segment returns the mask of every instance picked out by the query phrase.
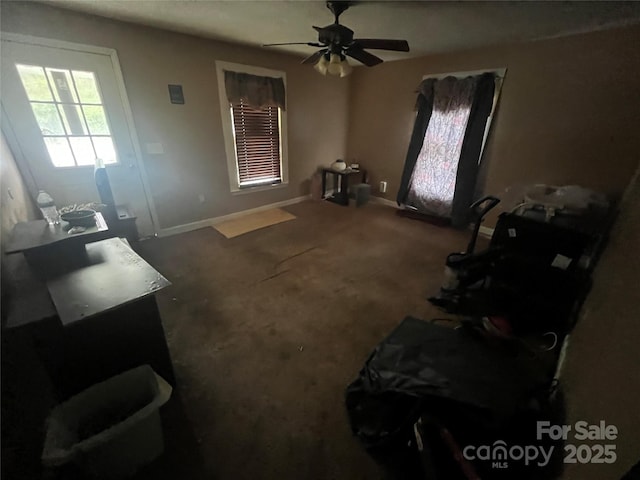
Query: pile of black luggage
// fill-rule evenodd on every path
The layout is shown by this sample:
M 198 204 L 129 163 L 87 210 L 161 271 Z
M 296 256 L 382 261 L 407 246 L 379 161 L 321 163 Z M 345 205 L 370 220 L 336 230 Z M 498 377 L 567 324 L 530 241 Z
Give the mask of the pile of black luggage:
M 351 428 L 366 450 L 385 468 L 389 478 L 442 480 L 513 479 L 554 479 L 561 474 L 564 454 L 562 441 L 539 435 L 538 424 L 561 425 L 565 423 L 558 367 L 565 342 L 578 317 L 579 309 L 589 290 L 592 270 L 604 246 L 615 209 L 601 196 L 578 187 L 535 187 L 526 193 L 516 207 L 500 215 L 487 249 L 475 252 L 482 218 L 500 201 L 486 196 L 471 207 L 475 228 L 466 252 L 451 254 L 446 260 L 445 277 L 441 290 L 429 300 L 455 318 L 451 322 L 425 321 L 407 316 L 372 352 L 359 374 L 346 390 L 346 405 Z

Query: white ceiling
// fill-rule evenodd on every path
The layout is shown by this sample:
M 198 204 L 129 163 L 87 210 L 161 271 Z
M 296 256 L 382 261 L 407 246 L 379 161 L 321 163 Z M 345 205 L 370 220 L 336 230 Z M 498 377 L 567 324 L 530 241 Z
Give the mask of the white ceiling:
M 559 1 L 537 2 L 504 2 L 358 1 L 342 14 L 340 22 L 355 31 L 355 38 L 395 38 L 408 40 L 412 52 L 403 53 L 371 51 L 385 60 L 393 60 L 478 47 L 495 44 L 561 36 L 640 22 L 640 2 L 569 2 Z M 116 19 L 219 40 L 256 46 L 266 43 L 317 41 L 317 34 L 310 26 L 325 26 L 333 23 L 333 17 L 323 1 L 281 0 L 244 1 L 192 0 L 41 0 L 51 5 Z M 271 48 L 298 55 L 302 58 L 314 52 L 315 48 L 306 46 L 270 47 Z

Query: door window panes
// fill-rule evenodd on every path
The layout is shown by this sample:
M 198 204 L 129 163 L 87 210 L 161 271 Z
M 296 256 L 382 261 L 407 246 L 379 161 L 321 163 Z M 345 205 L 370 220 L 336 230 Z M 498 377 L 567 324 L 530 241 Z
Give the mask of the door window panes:
M 68 104 L 58 104 L 58 108 L 60 115 L 63 120 L 66 132 L 70 135 L 88 135 L 88 130 L 84 120 L 82 111 L 80 105 Z
M 16 67 L 44 141 L 52 164 L 57 167 L 93 166 L 98 157 L 106 164 L 118 163 L 117 153 L 111 135 L 107 113 L 104 107 L 97 77 L 93 72 L 69 70 L 36 65 L 27 65 L 17 64 Z
M 90 133 L 94 135 L 109 135 L 109 130 L 103 106 L 84 105 L 83 109 Z
M 88 137 L 69 137 L 69 141 L 71 145 L 73 153 L 79 165 L 93 165 L 94 163 L 93 159 L 97 158 L 96 157 L 93 145 L 91 139 Z
M 72 167 L 76 165 L 75 160 L 68 141 L 66 137 L 44 137 L 45 144 L 52 162 L 55 167 Z
M 94 146 L 95 146 L 97 157 L 104 160 L 105 164 L 112 163 L 116 163 L 116 154 L 113 142 L 111 137 L 92 137 Z
M 17 68 L 28 97 L 30 101 L 52 101 L 53 99 L 51 92 L 49 88 L 47 79 L 43 68 L 38 66 L 18 65 Z
M 94 74 L 91 72 L 73 71 L 73 77 L 80 100 L 83 104 L 101 104 L 101 100 Z
M 43 103 L 33 103 L 32 108 L 42 135 L 64 135 L 65 133 L 58 110 L 55 104 Z
M 77 103 L 78 99 L 75 89 L 72 83 L 70 72 L 67 70 L 54 69 L 50 68 L 46 68 L 47 76 L 56 101 L 60 102 Z

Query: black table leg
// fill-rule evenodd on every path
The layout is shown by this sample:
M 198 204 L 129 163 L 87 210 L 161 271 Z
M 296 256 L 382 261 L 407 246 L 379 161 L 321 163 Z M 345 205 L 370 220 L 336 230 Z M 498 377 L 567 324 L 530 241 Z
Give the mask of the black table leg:
M 322 198 L 328 201 L 344 206 L 349 206 L 349 176 L 354 173 L 359 173 L 352 171 L 337 171 L 327 168 L 322 170 Z M 330 196 L 325 198 L 327 191 L 327 174 L 331 174 L 333 178 L 333 194 Z M 367 173 L 362 172 L 363 180 Z
M 326 177 L 327 173 L 326 171 L 322 171 L 322 188 L 321 199 L 323 199 L 325 198 L 326 190 Z
M 341 203 L 345 206 L 349 204 L 348 180 L 349 175 L 343 175 L 340 187 Z

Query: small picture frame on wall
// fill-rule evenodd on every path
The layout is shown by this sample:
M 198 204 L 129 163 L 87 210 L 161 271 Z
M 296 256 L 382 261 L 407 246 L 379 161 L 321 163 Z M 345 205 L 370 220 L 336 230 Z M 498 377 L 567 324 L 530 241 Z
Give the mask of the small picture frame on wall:
M 185 103 L 184 99 L 183 90 L 181 85 L 175 85 L 169 84 L 168 86 L 171 104 L 183 104 Z

